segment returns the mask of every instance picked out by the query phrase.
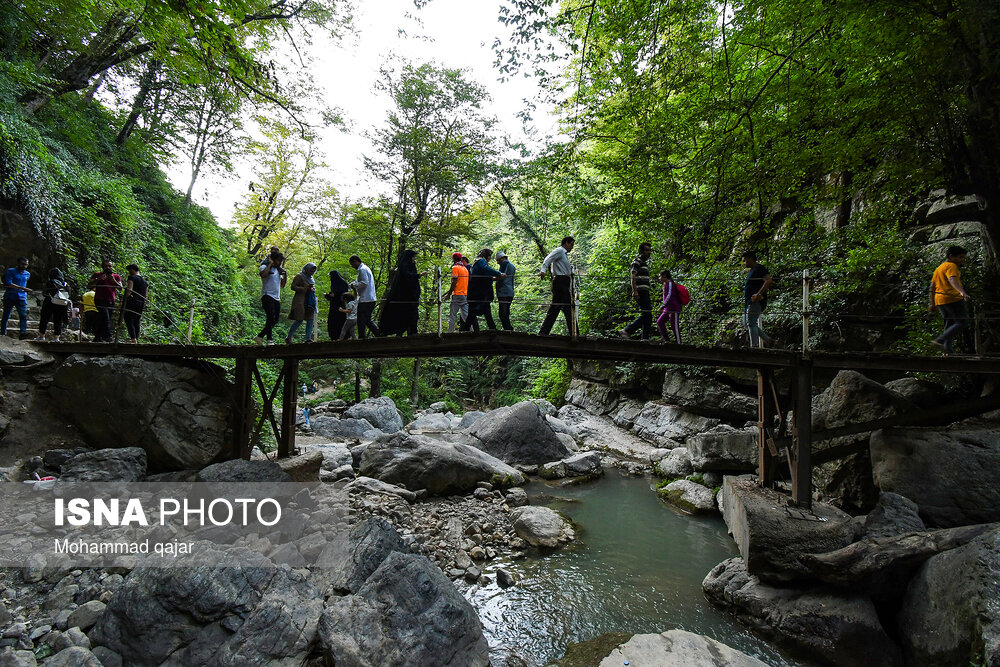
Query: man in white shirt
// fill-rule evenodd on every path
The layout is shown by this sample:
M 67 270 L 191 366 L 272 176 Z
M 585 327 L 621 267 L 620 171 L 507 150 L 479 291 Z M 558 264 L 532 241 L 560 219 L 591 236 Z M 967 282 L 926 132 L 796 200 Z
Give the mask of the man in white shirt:
M 560 246 L 555 249 L 544 259 L 538 276 L 544 278 L 547 271 L 551 271 L 552 277 L 551 289 L 552 293 L 552 300 L 539 334 L 548 336 L 560 311 L 564 313 L 568 334 L 572 334 L 572 300 L 571 291 L 572 269 L 567 254 L 573 250 L 575 243 L 575 238 L 568 236 L 562 239 Z
M 262 281 L 261 296 L 261 301 L 265 316 L 265 326 L 254 340 L 258 344 L 273 344 L 273 328 L 280 319 L 281 300 L 281 289 L 285 287 L 287 279 L 287 273 L 282 267 L 284 256 L 276 246 L 272 246 L 269 254 L 264 263 L 260 266 L 259 273 Z
M 363 264 L 359 256 L 355 255 L 349 259 L 350 264 L 357 272 L 357 279 L 350 284 L 358 292 L 357 325 L 358 338 L 365 339 L 367 335 L 367 330 L 371 330 L 373 336 L 377 337 L 381 335 L 379 330 L 372 320 L 372 316 L 377 302 L 374 279 L 370 268 Z

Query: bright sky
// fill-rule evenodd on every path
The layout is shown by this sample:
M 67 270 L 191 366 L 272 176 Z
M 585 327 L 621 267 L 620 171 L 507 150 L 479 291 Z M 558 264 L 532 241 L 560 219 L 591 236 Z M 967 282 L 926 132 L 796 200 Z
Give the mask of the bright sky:
M 507 28 L 497 20 L 500 0 L 434 0 L 418 11 L 411 0 L 377 0 L 373 2 L 359 2 L 355 18 L 356 34 L 348 37 L 339 46 L 314 44 L 312 52 L 318 64 L 313 74 L 317 84 L 326 91 L 329 104 L 341 109 L 349 126 L 349 133 L 333 130 L 324 133 L 320 145 L 330 170 L 325 176 L 347 200 L 378 194 L 379 184 L 371 182 L 363 167 L 362 156 L 374 150 L 365 135 L 385 120 L 390 104 L 386 96 L 373 90 L 381 68 L 393 54 L 418 64 L 431 60 L 443 66 L 467 69 L 471 78 L 485 86 L 493 96 L 491 111 L 498 117 L 502 130 L 517 139 L 523 134 L 522 124 L 516 115 L 523 107 L 523 99 L 536 99 L 537 87 L 534 81 L 519 75 L 501 84 L 494 68 L 493 43 L 496 37 L 506 38 Z M 238 166 L 236 174 L 202 176 L 195 186 L 194 201 L 210 208 L 223 225 L 230 220 L 236 202 L 244 198 L 254 165 L 245 163 Z M 177 188 L 185 190 L 190 174 L 183 166 L 175 166 L 167 172 Z M 554 131 L 555 121 L 540 108 L 535 115 L 535 125 L 544 134 Z

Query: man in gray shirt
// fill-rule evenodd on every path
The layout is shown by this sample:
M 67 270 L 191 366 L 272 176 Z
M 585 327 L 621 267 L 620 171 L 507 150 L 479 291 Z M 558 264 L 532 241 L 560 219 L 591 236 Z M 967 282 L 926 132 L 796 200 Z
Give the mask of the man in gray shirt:
M 562 241 L 559 247 L 553 250 L 544 260 L 540 268 L 539 277 L 544 278 L 547 270 L 552 272 L 552 300 L 539 334 L 548 336 L 560 311 L 564 313 L 567 329 L 567 334 L 572 334 L 573 329 L 572 322 L 573 318 L 571 288 L 572 268 L 567 255 L 574 249 L 575 239 L 568 235 Z
M 496 257 L 499 264 L 499 271 L 506 276 L 496 283 L 496 291 L 498 303 L 498 312 L 502 328 L 509 331 L 513 330 L 510 318 L 511 305 L 514 295 L 514 277 L 516 272 L 516 268 L 509 260 L 505 252 L 501 250 L 497 252 Z
M 372 316 L 377 302 L 374 279 L 370 268 L 363 264 L 359 256 L 355 255 L 349 259 L 350 264 L 357 272 L 357 279 L 350 285 L 357 290 L 358 296 L 357 321 L 357 331 L 359 338 L 363 339 L 367 338 L 367 332 L 369 328 L 375 338 L 381 335 L 378 328 L 372 320 Z

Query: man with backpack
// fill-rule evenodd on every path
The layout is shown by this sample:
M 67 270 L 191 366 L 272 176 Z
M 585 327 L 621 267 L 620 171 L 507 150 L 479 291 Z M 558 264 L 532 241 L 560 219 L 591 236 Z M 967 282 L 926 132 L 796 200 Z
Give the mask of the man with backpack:
M 772 284 L 772 278 L 767 269 L 756 261 L 755 253 L 748 251 L 743 253 L 742 258 L 743 266 L 749 270 L 744 282 L 744 309 L 743 320 L 749 334 L 751 347 L 764 347 L 764 344 L 773 340 L 763 330 L 760 326 L 760 318 L 762 313 L 766 308 L 767 299 L 766 294 Z
M 648 263 L 652 253 L 652 247 L 650 243 L 644 242 L 638 246 L 638 254 L 631 264 L 631 282 L 632 296 L 636 301 L 640 311 L 639 317 L 620 331 L 621 337 L 628 338 L 637 330 L 641 328 L 641 340 L 649 340 L 652 326 L 652 307 L 650 291 L 650 274 Z

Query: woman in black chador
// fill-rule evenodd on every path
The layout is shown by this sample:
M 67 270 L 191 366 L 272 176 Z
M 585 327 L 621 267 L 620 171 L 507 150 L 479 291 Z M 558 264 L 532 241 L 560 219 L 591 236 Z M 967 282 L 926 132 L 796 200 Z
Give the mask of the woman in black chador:
M 338 271 L 334 270 L 329 273 L 331 283 L 330 292 L 324 295 L 330 303 L 327 323 L 328 335 L 331 341 L 340 339 L 346 316 L 347 315 L 339 310 L 344 307 L 343 296 L 350 291 L 350 287 L 348 283 Z
M 404 250 L 401 254 L 397 265 L 393 282 L 389 292 L 387 302 L 382 310 L 379 327 L 384 335 L 413 335 L 417 333 L 420 289 L 419 279 L 421 275 L 414 261 L 417 254 L 414 250 Z

